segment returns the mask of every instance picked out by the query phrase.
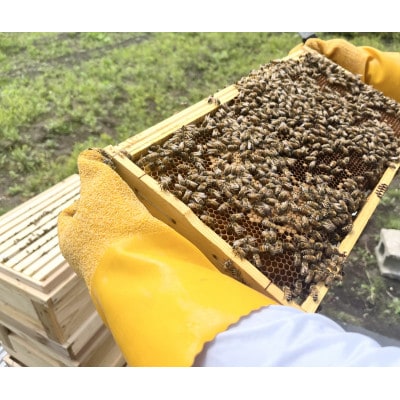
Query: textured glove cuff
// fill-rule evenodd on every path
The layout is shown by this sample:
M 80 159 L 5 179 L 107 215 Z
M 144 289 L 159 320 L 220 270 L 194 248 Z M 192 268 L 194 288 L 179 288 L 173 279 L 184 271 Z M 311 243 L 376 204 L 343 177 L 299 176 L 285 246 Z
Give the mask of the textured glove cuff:
M 101 316 L 112 332 L 129 365 L 134 366 L 191 366 L 206 342 L 213 340 L 215 336 L 252 311 L 276 302 L 254 290 L 219 272 L 197 248 L 172 230 L 169 235 L 149 234 L 136 236 L 130 239 L 119 241 L 108 248 L 95 273 L 92 282 L 92 298 Z

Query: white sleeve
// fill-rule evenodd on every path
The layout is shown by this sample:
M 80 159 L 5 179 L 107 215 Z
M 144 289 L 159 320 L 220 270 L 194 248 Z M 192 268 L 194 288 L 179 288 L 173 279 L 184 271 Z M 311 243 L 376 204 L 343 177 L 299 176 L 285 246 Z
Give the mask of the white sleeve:
M 276 305 L 263 308 L 248 315 L 232 326 L 228 330 L 217 335 L 213 341 L 206 344 L 203 350 L 196 359 L 194 366 L 236 366 L 241 367 L 250 366 L 254 367 L 259 366 L 271 367 L 286 366 L 314 367 L 323 366 L 377 366 L 400 366 L 400 347 L 382 347 L 374 340 L 362 334 L 347 332 L 335 322 L 324 316 L 319 314 L 306 313 L 290 307 Z

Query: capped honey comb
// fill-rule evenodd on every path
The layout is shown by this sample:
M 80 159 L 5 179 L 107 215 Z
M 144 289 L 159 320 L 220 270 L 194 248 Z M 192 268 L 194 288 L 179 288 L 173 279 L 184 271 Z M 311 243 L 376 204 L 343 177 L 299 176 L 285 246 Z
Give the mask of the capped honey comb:
M 238 96 L 223 105 L 213 95 L 207 100 L 219 107 L 195 123 L 183 126 L 161 143 L 151 145 L 133 161 L 158 182 L 162 190 L 170 192 L 189 207 L 203 222 L 231 246 L 237 256 L 250 262 L 282 290 L 286 300 L 301 303 L 309 295 L 318 300 L 316 284 L 323 282 L 328 286 L 343 279 L 345 254 L 340 253 L 338 245 L 352 229 L 353 222 L 384 171 L 399 161 L 400 123 L 400 105 L 361 81 L 324 57 L 307 52 L 298 58 L 272 62 L 262 66 L 237 82 Z M 228 258 L 224 268 L 240 281 L 240 275 Z

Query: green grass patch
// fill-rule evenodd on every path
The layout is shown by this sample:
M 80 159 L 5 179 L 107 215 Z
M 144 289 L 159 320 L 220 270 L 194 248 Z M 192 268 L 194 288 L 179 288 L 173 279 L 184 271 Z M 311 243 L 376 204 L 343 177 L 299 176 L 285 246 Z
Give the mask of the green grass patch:
M 1 70 L 0 115 L 0 213 L 34 195 L 76 171 L 77 153 L 88 145 L 102 147 L 107 144 L 117 144 L 215 92 L 235 82 L 252 70 L 272 60 L 286 56 L 291 49 L 302 41 L 297 33 L 228 32 L 218 33 L 106 33 L 102 32 L 66 33 L 37 33 L 0 33 L 0 66 Z M 397 34 L 353 34 L 341 35 L 356 44 L 373 45 L 382 49 L 395 49 L 399 42 Z M 318 34 L 325 38 L 336 37 L 340 35 Z

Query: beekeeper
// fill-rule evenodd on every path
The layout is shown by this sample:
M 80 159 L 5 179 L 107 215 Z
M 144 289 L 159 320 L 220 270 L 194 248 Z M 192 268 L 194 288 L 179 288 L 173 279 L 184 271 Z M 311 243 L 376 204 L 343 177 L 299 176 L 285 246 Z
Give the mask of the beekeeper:
M 400 366 L 400 347 L 382 347 L 371 338 L 355 333 L 346 332 L 337 324 L 323 315 L 306 313 L 292 307 L 279 305 L 272 299 L 219 272 L 205 256 L 190 242 L 165 224 L 152 216 L 128 186 L 110 166 L 104 163 L 104 156 L 94 149 L 81 152 L 78 160 L 81 188 L 80 200 L 60 213 L 58 223 L 60 247 L 64 256 L 72 267 L 85 281 L 96 309 L 112 333 L 129 366 Z M 309 39 L 306 44 L 352 72 L 361 75 L 362 80 L 400 102 L 400 53 L 384 53 L 369 47 L 356 47 L 346 41 Z

